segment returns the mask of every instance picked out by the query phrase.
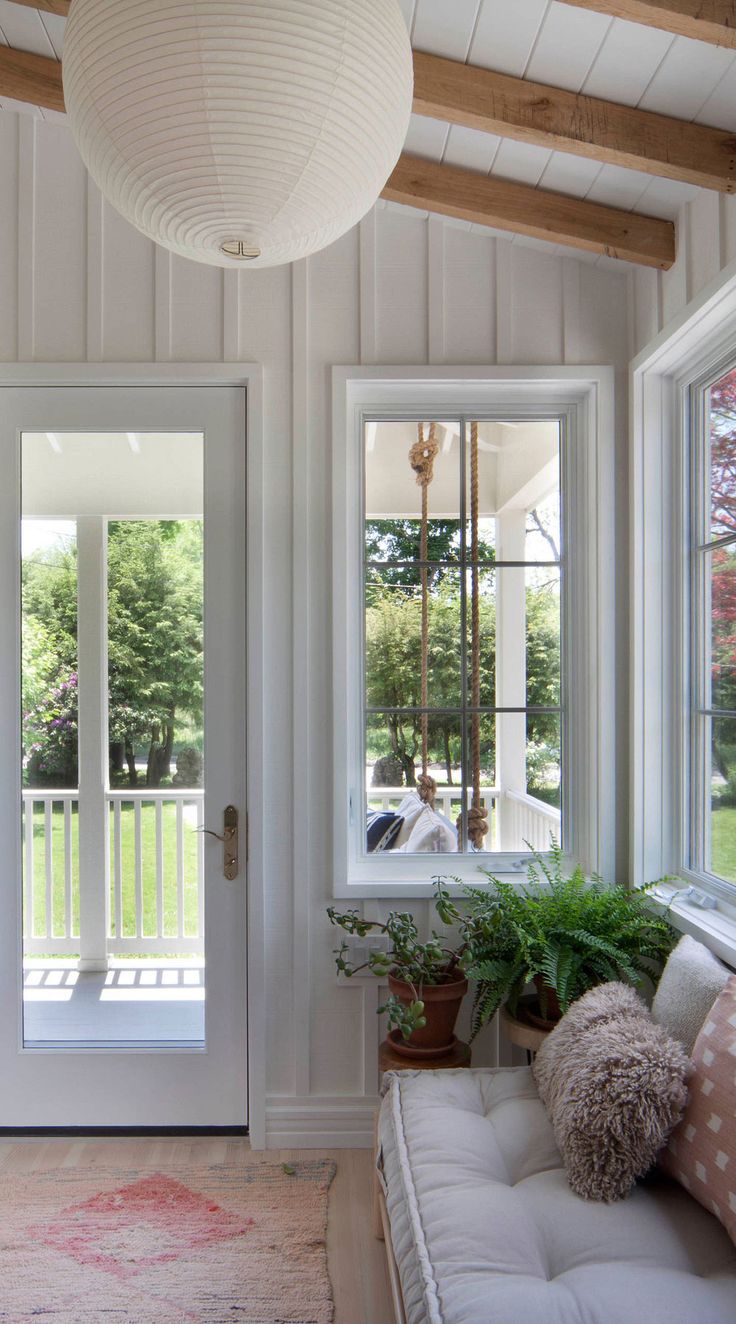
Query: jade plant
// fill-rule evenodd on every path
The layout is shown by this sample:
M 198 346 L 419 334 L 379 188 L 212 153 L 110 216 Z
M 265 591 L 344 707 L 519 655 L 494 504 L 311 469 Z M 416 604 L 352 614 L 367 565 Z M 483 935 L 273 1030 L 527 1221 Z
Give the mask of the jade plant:
M 405 1003 L 391 993 L 378 1011 L 387 1013 L 390 1028 L 398 1030 L 404 1040 L 408 1041 L 414 1031 L 426 1026 L 425 1005 L 421 994 L 424 985 L 435 986 L 464 978 L 461 962 L 470 949 L 467 916 L 461 922 L 462 937 L 459 944 L 448 947 L 442 937 L 434 931 L 427 941 L 421 943 L 417 926 L 412 915 L 407 912 L 390 912 L 385 923 L 363 919 L 355 908 L 341 913 L 329 906 L 327 913 L 331 923 L 341 928 L 348 934 L 364 938 L 371 932 L 384 934 L 388 939 L 388 950 L 371 952 L 367 961 L 355 966 L 348 960 L 349 946 L 345 940 L 335 952 L 336 965 L 339 972 L 348 978 L 365 970 L 380 978 L 392 975 L 408 984 L 413 994 L 411 1002 Z

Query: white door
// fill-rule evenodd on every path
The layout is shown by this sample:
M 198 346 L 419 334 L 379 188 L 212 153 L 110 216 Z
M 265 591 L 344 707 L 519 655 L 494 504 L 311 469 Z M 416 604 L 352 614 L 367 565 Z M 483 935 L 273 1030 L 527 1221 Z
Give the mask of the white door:
M 245 392 L 231 387 L 116 387 L 13 388 L 0 390 L 0 705 L 0 1083 L 0 1127 L 244 1127 L 247 1123 L 245 816 Z M 226 808 L 238 827 L 238 861 L 225 866 L 235 840 L 221 841 Z

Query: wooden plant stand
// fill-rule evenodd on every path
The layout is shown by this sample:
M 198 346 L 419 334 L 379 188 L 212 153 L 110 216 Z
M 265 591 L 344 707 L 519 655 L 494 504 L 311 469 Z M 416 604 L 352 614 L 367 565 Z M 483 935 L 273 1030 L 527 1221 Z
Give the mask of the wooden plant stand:
M 471 1050 L 468 1044 L 458 1039 L 452 1053 L 445 1056 L 413 1059 L 399 1054 L 389 1039 L 385 1039 L 379 1046 L 379 1069 L 381 1074 L 387 1071 L 408 1070 L 436 1070 L 466 1068 L 471 1067 Z
M 526 1050 L 528 1062 L 531 1062 L 532 1055 L 536 1053 L 544 1042 L 550 1032 L 531 1023 L 525 1015 L 525 1004 L 536 999 L 521 998 L 518 1005 L 516 1017 L 512 1015 L 505 1004 L 500 1010 L 500 1022 L 501 1028 L 507 1039 L 516 1046 Z

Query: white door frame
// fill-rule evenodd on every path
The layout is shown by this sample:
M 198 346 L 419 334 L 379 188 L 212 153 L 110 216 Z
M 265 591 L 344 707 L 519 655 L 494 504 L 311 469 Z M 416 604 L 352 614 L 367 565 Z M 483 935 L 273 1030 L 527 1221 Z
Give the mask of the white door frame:
M 54 387 L 227 386 L 244 388 L 246 395 L 246 478 L 247 558 L 246 581 L 247 766 L 251 769 L 262 767 L 265 750 L 263 719 L 267 668 L 264 657 L 263 547 L 264 539 L 263 464 L 263 375 L 261 365 L 180 363 L 171 364 L 7 363 L 0 366 L 0 389 L 23 387 Z M 265 1148 L 265 1045 L 264 880 L 263 777 L 247 777 L 247 830 L 248 852 L 246 872 L 247 958 L 247 1031 L 249 1136 L 254 1149 Z

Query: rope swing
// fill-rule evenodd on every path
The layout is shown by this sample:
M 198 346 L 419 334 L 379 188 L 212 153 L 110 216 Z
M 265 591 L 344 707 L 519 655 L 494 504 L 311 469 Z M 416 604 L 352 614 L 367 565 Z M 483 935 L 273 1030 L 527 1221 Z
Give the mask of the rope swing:
M 471 425 L 470 452 L 471 575 L 471 733 L 472 801 L 468 814 L 467 834 L 475 849 L 481 850 L 488 831 L 488 818 L 481 798 L 480 705 L 480 590 L 478 564 L 479 518 L 478 424 L 474 421 Z M 422 774 L 417 785 L 419 798 L 433 808 L 437 784 L 428 772 L 428 678 L 429 628 L 428 523 L 428 489 L 433 477 L 434 462 L 439 450 L 436 434 L 436 424 L 431 422 L 426 433 L 424 424 L 419 422 L 417 440 L 411 447 L 409 459 L 421 492 L 420 562 L 421 608 L 421 727 Z M 462 831 L 462 811 L 456 826 Z
M 479 541 L 479 468 L 478 423 L 472 421 L 470 444 L 471 569 L 471 736 L 472 802 L 468 814 L 467 836 L 477 850 L 481 850 L 488 831 L 487 813 L 483 805 L 480 786 L 481 764 L 480 739 L 480 634 L 480 591 L 478 561 Z
M 433 467 L 439 448 L 436 436 L 436 424 L 431 422 L 426 437 L 424 423 L 418 423 L 418 436 L 410 451 L 410 464 L 416 476 L 416 482 L 421 488 L 420 572 L 421 593 L 421 708 L 422 773 L 417 786 L 420 799 L 433 808 L 436 794 L 436 782 L 428 773 L 428 661 L 429 639 L 429 593 L 427 561 L 428 557 L 428 489 L 433 477 Z

